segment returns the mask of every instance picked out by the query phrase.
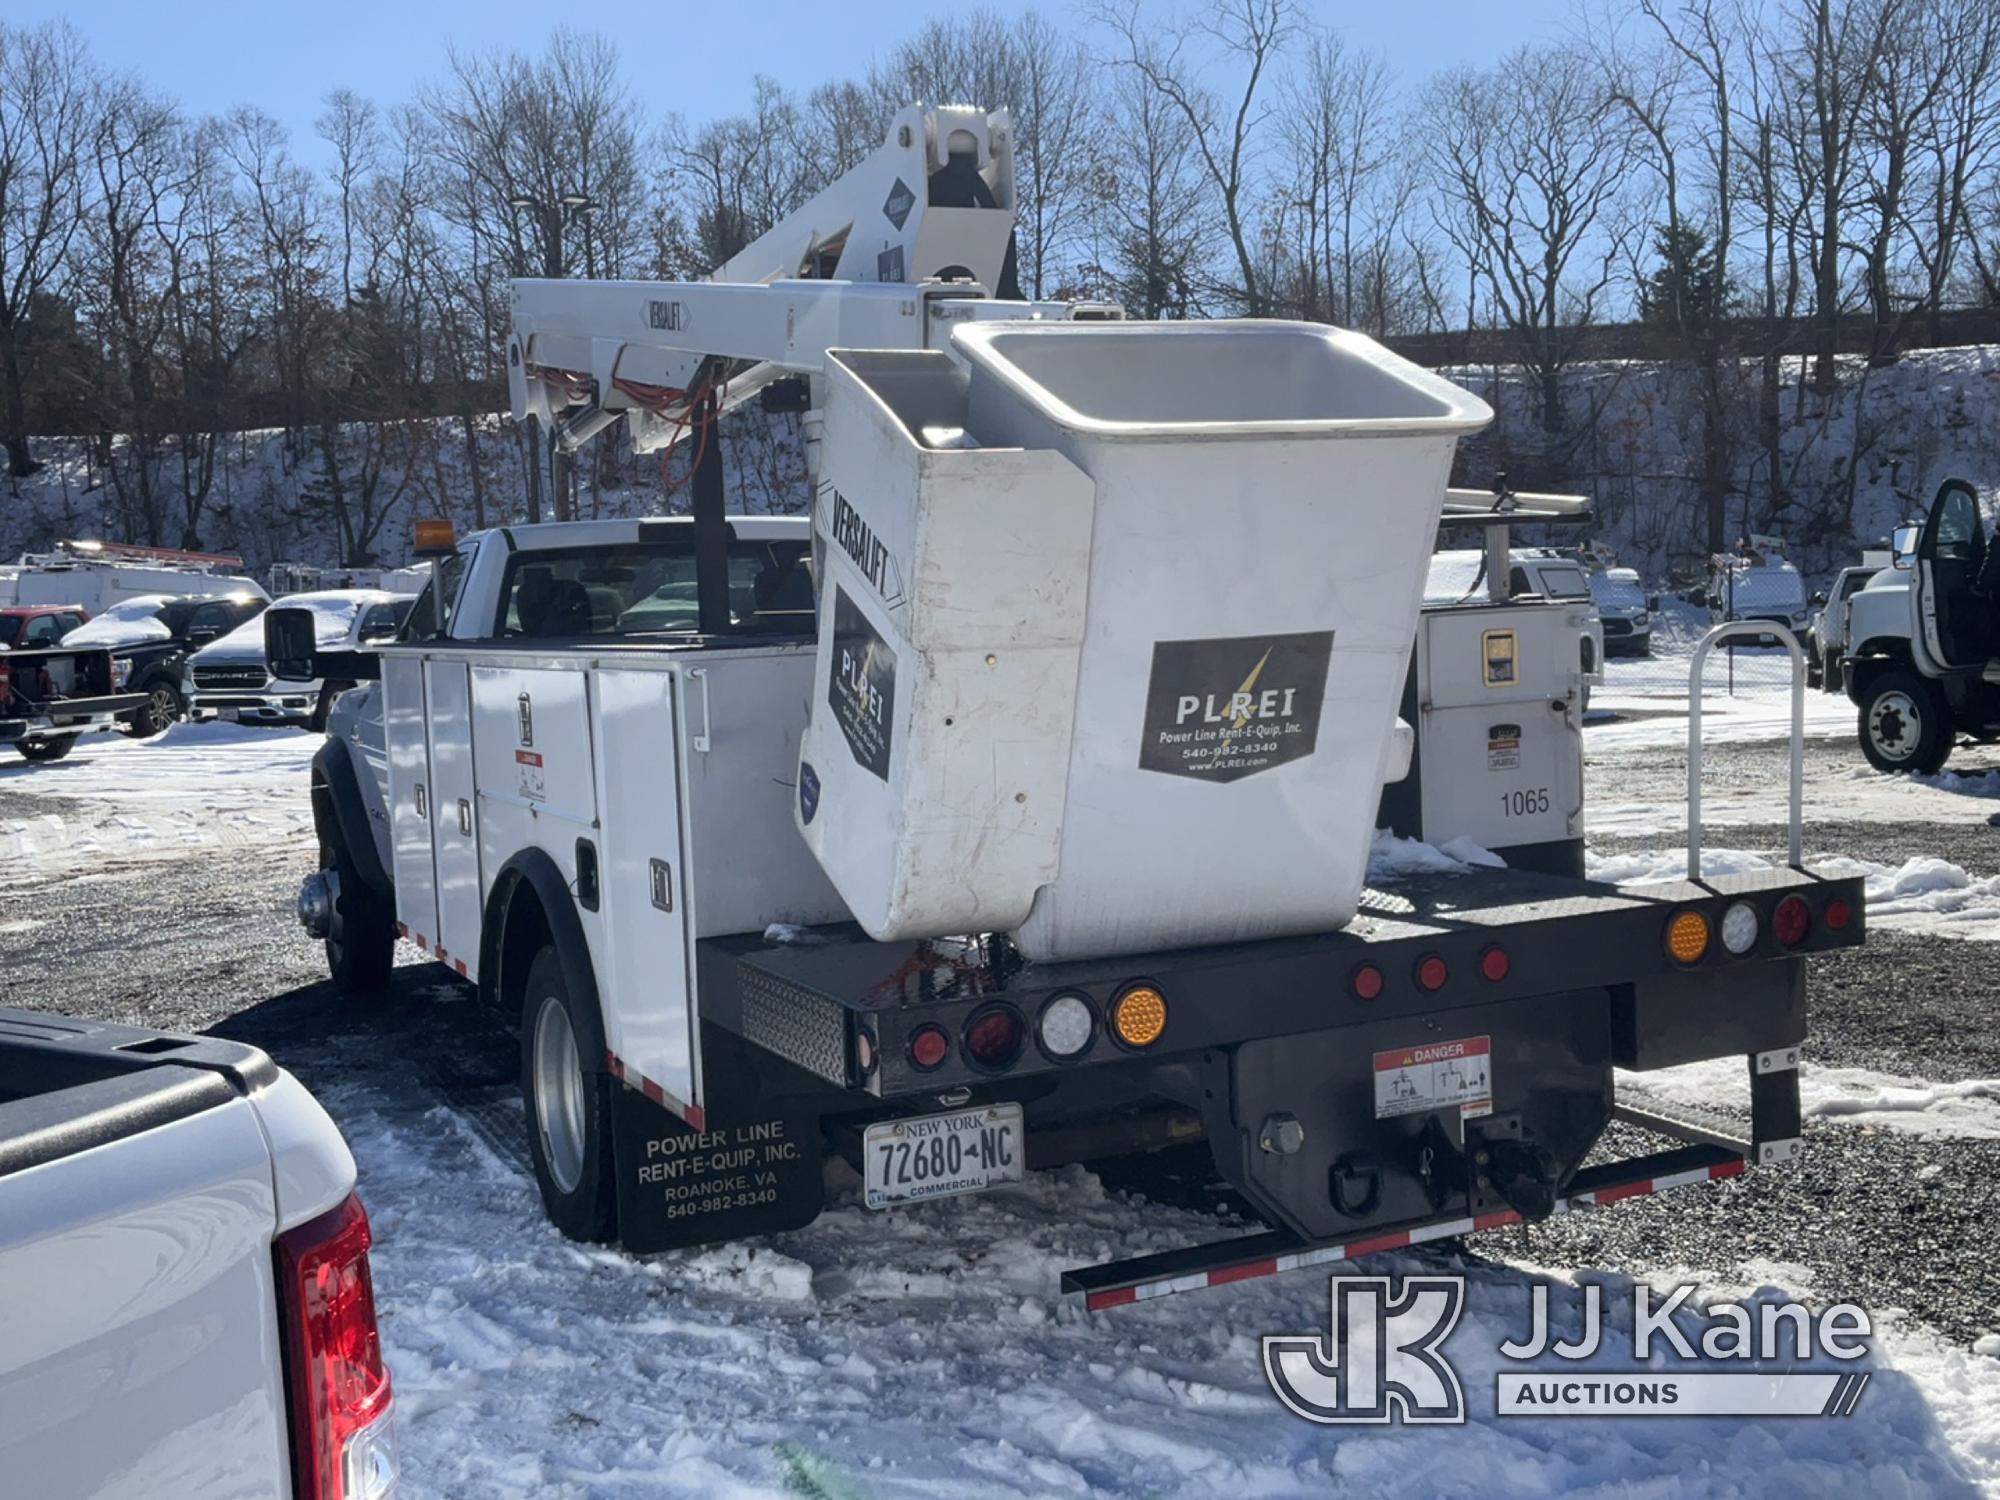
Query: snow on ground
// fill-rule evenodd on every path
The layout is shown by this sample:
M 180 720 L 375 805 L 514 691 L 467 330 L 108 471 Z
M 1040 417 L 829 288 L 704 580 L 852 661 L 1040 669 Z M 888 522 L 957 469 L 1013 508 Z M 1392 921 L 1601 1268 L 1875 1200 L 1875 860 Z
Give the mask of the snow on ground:
M 1934 1496 L 2000 1489 L 2000 1362 L 1947 1346 L 1885 1318 L 1866 1399 L 1847 1421 L 1499 1420 L 1492 1414 L 1498 1343 L 1528 1329 L 1525 1269 L 1386 1254 L 1363 1264 L 1368 1273 L 1466 1274 L 1469 1310 L 1445 1348 L 1466 1389 L 1471 1420 L 1464 1429 L 1314 1427 L 1281 1410 L 1260 1376 L 1260 1335 L 1325 1329 L 1328 1282 L 1310 1271 L 1088 1316 L 1056 1301 L 1063 1268 L 1228 1235 L 1224 1221 L 1124 1199 L 1074 1167 L 985 1197 L 876 1214 L 860 1206 L 853 1177 L 837 1168 L 834 1206 L 811 1228 L 755 1244 L 637 1259 L 566 1243 L 542 1221 L 532 1181 L 452 1110 L 412 1108 L 389 1083 L 337 1087 L 323 1096 L 353 1142 L 376 1231 L 375 1274 L 398 1404 L 407 1497 L 759 1496 L 898 1497 L 1423 1495 Z M 1630 1368 L 1631 1281 L 1612 1272 L 1539 1266 L 1555 1282 L 1559 1324 L 1573 1335 L 1583 1281 L 1605 1285 L 1610 1338 L 1588 1369 Z
M 1801 1067 L 1801 1104 L 1806 1117 L 1895 1130 L 1920 1136 L 1959 1139 L 2000 1139 L 2000 1079 L 1970 1079 L 1946 1082 L 1906 1078 L 1867 1069 L 1817 1066 L 1808 1059 Z M 1749 1098 L 1746 1065 L 1740 1057 L 1699 1062 L 1645 1073 L 1618 1072 L 1620 1094 L 1642 1093 L 1670 1106 L 1731 1109 L 1747 1115 Z
M 322 738 L 302 731 L 212 723 L 175 725 L 152 739 L 133 739 L 119 733 L 84 735 L 64 760 L 38 764 L 0 753 L 0 792 L 24 794 L 0 804 L 0 888 L 41 878 L 29 873 L 38 860 L 58 861 L 78 879 L 104 874 L 107 864 L 172 859 L 187 848 L 263 844 L 291 839 L 311 831 L 311 814 L 304 794 L 310 762 Z M 40 798 L 55 799 L 47 808 L 36 805 Z

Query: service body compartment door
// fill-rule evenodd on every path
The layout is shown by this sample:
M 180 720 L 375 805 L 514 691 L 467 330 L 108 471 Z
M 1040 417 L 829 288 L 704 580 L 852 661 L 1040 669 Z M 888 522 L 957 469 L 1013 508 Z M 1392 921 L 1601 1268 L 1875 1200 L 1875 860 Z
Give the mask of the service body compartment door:
M 600 975 L 608 1044 L 628 1065 L 684 1105 L 702 1103 L 698 1034 L 688 950 L 689 894 L 684 876 L 681 791 L 676 772 L 677 717 L 673 677 L 663 671 L 602 669 L 594 675 L 595 737 L 599 748 L 604 802 L 618 811 L 602 827 L 602 898 L 610 967 Z
M 436 942 L 439 957 L 462 964 L 467 977 L 477 979 L 483 892 L 480 864 L 469 671 L 464 661 L 428 660 L 424 666 L 431 737 L 432 817 L 438 916 Z
M 382 688 L 385 741 L 388 748 L 392 859 L 397 921 L 427 947 L 439 933 L 433 848 L 428 725 L 423 658 L 391 652 L 382 656 Z
M 1537 604 L 1425 611 L 1419 634 L 1423 838 L 1434 843 L 1465 836 L 1491 850 L 1570 840 L 1582 834 L 1579 624 L 1565 606 Z

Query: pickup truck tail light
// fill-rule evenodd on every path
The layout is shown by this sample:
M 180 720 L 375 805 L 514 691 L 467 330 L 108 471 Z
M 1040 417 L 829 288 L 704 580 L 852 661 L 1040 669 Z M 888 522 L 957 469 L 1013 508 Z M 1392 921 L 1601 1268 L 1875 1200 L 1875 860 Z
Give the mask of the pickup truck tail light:
M 278 1236 L 275 1249 L 282 1344 L 287 1377 L 296 1500 L 384 1500 L 395 1492 L 398 1473 L 390 1426 L 391 1381 L 381 1353 L 368 1255 L 372 1235 L 360 1200 L 351 1194 L 338 1208 Z

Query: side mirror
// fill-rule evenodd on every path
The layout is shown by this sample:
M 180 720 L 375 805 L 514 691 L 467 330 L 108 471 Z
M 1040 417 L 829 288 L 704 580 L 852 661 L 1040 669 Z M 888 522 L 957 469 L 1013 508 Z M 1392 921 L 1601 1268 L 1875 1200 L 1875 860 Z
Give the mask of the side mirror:
M 273 676 L 287 682 L 310 682 L 323 679 L 335 679 L 359 682 L 379 679 L 380 659 L 372 652 L 320 649 L 317 643 L 316 620 L 311 610 L 276 606 L 263 614 L 266 660 Z
M 1647 597 L 1647 609 L 1651 612 L 1659 612 L 1662 607 L 1661 595 L 1653 594 Z
M 1810 603 L 1815 606 L 1825 606 L 1828 601 L 1827 596 L 1824 592 L 1815 592 L 1810 599 Z
M 1921 528 L 1916 523 L 1906 523 L 1895 528 L 1891 535 L 1892 564 L 1897 567 L 1906 567 L 1916 551 Z
M 192 629 L 188 632 L 187 639 L 189 646 L 193 648 L 198 648 L 217 639 L 222 632 L 218 628 L 205 626 Z

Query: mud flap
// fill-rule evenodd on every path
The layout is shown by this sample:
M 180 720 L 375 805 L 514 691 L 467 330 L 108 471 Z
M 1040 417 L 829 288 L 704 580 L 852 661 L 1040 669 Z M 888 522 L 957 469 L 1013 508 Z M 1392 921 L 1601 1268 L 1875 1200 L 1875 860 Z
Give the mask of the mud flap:
M 707 1118 L 699 1131 L 637 1089 L 614 1084 L 612 1108 L 619 1239 L 628 1251 L 641 1254 L 768 1234 L 804 1227 L 820 1214 L 823 1198 L 821 1135 L 818 1114 L 765 1105 L 754 1118 Z

